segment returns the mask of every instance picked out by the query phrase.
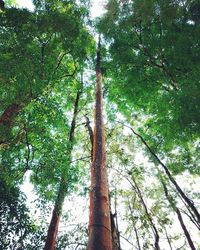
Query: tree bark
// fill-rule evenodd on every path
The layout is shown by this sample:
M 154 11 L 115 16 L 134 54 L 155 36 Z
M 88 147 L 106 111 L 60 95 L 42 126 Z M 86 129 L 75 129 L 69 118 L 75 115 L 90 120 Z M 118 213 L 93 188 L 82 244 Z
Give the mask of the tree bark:
M 60 184 L 60 185 L 57 197 L 53 211 L 51 220 L 49 226 L 46 240 L 44 250 L 53 250 L 55 249 L 56 239 L 58 231 L 59 223 L 63 205 L 65 196 L 66 195 L 67 183 L 66 181 L 62 180 L 62 181 Z
M 5 110 L 0 117 L 0 124 L 2 124 L 8 127 L 10 127 L 14 118 L 16 117 L 21 109 L 21 108 L 19 104 L 14 103 L 10 105 L 5 109 Z
M 67 190 L 67 177 L 65 173 L 61 178 L 60 184 L 58 192 L 53 211 L 51 220 L 49 226 L 46 240 L 44 248 L 44 250 L 54 250 L 55 248 L 56 240 L 58 229 L 60 218 L 62 212 L 62 208 L 66 194 Z M 69 141 L 71 144 L 69 155 L 71 152 L 73 148 L 74 135 L 76 123 L 76 119 L 78 112 L 78 105 L 80 97 L 81 91 L 80 89 L 77 93 L 74 105 L 74 110 L 69 136 Z
M 115 220 L 116 214 L 112 214 L 112 212 L 110 212 L 111 228 L 112 244 L 112 250 L 118 250 L 122 249 L 120 247 L 119 234 L 118 230 L 116 226 Z
M 118 227 L 117 219 L 116 202 L 116 190 L 115 192 L 115 212 L 113 215 L 111 211 L 110 213 L 111 228 L 112 242 L 112 250 L 119 250 L 121 249 L 120 244 L 120 237 Z M 88 117 L 86 116 L 85 115 L 86 119 L 86 126 L 88 130 L 90 140 L 91 144 L 91 161 L 92 163 L 93 149 L 93 144 L 94 136 L 93 131 L 90 125 L 90 121 Z M 115 217 L 116 219 L 116 224 L 115 221 Z M 111 208 L 109 209 L 111 210 Z
M 97 53 L 96 68 L 96 94 L 95 117 L 94 137 L 93 150 L 93 159 L 91 171 L 91 179 L 90 202 L 90 207 L 89 230 L 89 238 L 87 248 L 87 250 L 112 250 L 111 224 L 110 219 L 109 196 L 107 175 L 106 166 L 105 147 L 105 143 L 102 110 L 102 77 L 100 65 L 100 39 L 99 41 Z
M 19 104 L 13 103 L 7 107 L 1 115 L 0 118 L 0 144 L 3 144 L 8 142 L 9 140 L 10 142 L 11 132 L 12 124 L 14 120 L 18 114 L 21 110 L 23 108 Z

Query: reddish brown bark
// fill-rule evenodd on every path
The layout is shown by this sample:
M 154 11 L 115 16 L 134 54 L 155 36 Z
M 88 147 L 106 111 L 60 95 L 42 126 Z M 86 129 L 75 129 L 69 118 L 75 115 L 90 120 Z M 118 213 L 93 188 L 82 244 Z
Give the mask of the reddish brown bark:
M 8 106 L 1 115 L 0 118 L 0 144 L 2 144 L 2 146 L 5 142 L 5 144 L 9 143 L 12 137 L 11 132 L 12 127 L 13 123 L 13 122 L 18 114 L 21 110 L 22 108 L 19 104 L 13 103 Z
M 44 250 L 53 250 L 55 249 L 56 239 L 58 231 L 59 224 L 62 207 L 64 200 L 65 194 L 63 185 L 60 185 L 60 187 L 58 197 L 56 201 L 55 206 L 53 210 L 52 217 L 49 225 L 48 232 L 45 244 Z
M 67 176 L 64 172 L 61 179 L 60 184 L 60 186 L 58 192 L 57 197 L 53 211 L 51 220 L 49 226 L 46 240 L 44 248 L 44 250 L 54 250 L 55 248 L 56 241 L 58 230 L 59 223 L 63 205 L 67 190 Z M 69 141 L 71 144 L 71 149 L 72 151 L 73 146 L 74 136 L 76 124 L 76 119 L 78 112 L 78 105 L 80 97 L 81 92 L 80 89 L 77 93 L 76 99 L 74 104 L 74 108 L 73 119 L 72 119 L 70 131 L 69 136 Z M 67 153 L 71 154 L 71 150 L 70 152 Z
M 53 211 L 51 220 L 49 225 L 48 232 L 44 248 L 44 250 L 54 250 L 55 248 L 56 241 L 58 230 L 60 218 L 62 210 L 63 202 L 64 204 L 64 199 L 66 194 L 67 186 L 67 181 L 62 178 L 59 189 L 58 194 Z
M 112 250 L 111 224 L 110 219 L 109 199 L 108 190 L 108 186 L 106 166 L 105 147 L 104 129 L 103 125 L 102 108 L 102 78 L 100 66 L 100 42 L 99 44 L 97 55 L 96 74 L 96 95 L 95 118 L 94 136 L 93 151 L 93 159 L 91 173 L 91 179 L 90 202 L 90 207 L 89 230 L 89 238 L 88 243 L 87 250 Z
M 21 109 L 20 105 L 14 103 L 8 106 L 0 117 L 0 124 L 2 124 L 8 127 L 10 127 L 14 118 L 15 118 Z
M 54 250 L 56 241 L 56 238 L 58 230 L 59 223 L 60 217 L 57 213 L 55 209 L 54 208 L 52 218 L 51 227 L 49 227 L 48 232 L 48 236 L 46 242 L 45 248 L 43 249 L 48 250 L 46 249 L 50 250 Z
M 111 228 L 112 244 L 112 250 L 119 250 L 121 249 L 120 244 L 118 225 L 117 221 L 116 204 L 116 192 L 115 195 L 115 215 L 114 213 L 113 215 L 111 211 L 110 213 Z M 89 134 L 89 136 L 92 148 L 91 149 L 91 161 L 92 163 L 93 151 L 93 140 L 94 136 L 93 131 L 90 125 L 90 121 L 88 117 L 86 115 L 86 126 L 88 130 Z M 116 218 L 116 224 L 115 221 L 115 216 Z M 111 210 L 111 208 L 110 207 L 110 212 Z

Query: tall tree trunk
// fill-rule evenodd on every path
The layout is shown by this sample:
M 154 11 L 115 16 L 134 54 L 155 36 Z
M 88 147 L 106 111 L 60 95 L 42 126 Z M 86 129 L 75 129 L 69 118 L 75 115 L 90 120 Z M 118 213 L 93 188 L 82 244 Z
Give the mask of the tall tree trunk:
M 88 243 L 87 250 L 112 250 L 111 224 L 110 219 L 109 196 L 107 175 L 106 168 L 105 146 L 104 129 L 102 111 L 102 77 L 100 65 L 100 39 L 99 41 L 97 53 L 96 68 L 96 95 L 95 118 L 94 136 L 93 151 L 93 158 L 91 173 L 91 179 L 90 202 L 90 207 L 89 230 L 89 238 Z
M 167 187 L 164 181 L 161 176 L 161 182 L 163 186 L 164 192 L 167 199 L 173 209 L 177 215 L 178 219 L 184 233 L 189 245 L 191 249 L 192 250 L 196 250 L 196 249 L 189 233 L 186 226 L 185 225 L 180 211 L 178 207 L 176 206 L 174 201 L 172 197 L 169 195 Z
M 113 215 L 111 211 L 110 213 L 111 228 L 112 242 L 112 250 L 119 250 L 121 249 L 120 244 L 120 237 L 118 227 L 117 217 L 116 204 L 116 189 L 115 191 L 115 212 Z M 91 144 L 91 161 L 92 163 L 93 151 L 93 144 L 94 136 L 93 131 L 90 125 L 90 121 L 88 117 L 86 116 L 85 115 L 86 119 L 86 126 L 88 130 L 89 135 Z M 116 218 L 116 222 L 115 224 L 115 220 Z M 111 208 L 109 209 L 111 210 Z
M 58 229 L 62 208 L 66 194 L 67 190 L 67 177 L 64 173 L 62 177 L 61 175 L 61 179 L 59 188 L 58 192 L 53 211 L 51 220 L 49 226 L 46 240 L 44 248 L 44 250 L 54 250 L 55 248 L 56 240 Z M 73 148 L 74 135 L 76 123 L 76 119 L 78 112 L 78 104 L 80 97 L 81 91 L 80 89 L 77 93 L 76 99 L 74 104 L 74 108 L 73 119 L 72 119 L 70 131 L 69 136 L 69 141 L 71 144 L 71 149 L 69 153 L 70 155 Z
M 151 148 L 141 135 L 135 132 L 132 127 L 126 126 L 127 127 L 133 132 L 133 134 L 137 136 L 142 142 L 146 147 L 151 154 L 156 160 L 163 168 L 166 174 L 171 182 L 175 187 L 177 191 L 182 198 L 189 207 L 190 207 L 191 211 L 193 211 L 195 218 L 196 216 L 196 221 L 200 226 L 200 214 L 195 206 L 193 201 L 187 197 L 187 196 L 183 191 L 174 178 L 170 172 L 167 167 L 159 158 Z

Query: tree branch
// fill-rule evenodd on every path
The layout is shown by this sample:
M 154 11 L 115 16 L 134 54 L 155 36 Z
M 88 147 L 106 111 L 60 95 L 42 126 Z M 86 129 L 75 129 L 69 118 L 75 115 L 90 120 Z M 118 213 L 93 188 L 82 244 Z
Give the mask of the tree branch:
M 198 211 L 194 205 L 194 202 L 190 199 L 187 196 L 183 191 L 174 178 L 168 169 L 168 168 L 159 158 L 151 148 L 141 135 L 136 132 L 135 132 L 133 128 L 119 121 L 117 121 L 117 122 L 130 129 L 134 135 L 136 135 L 146 147 L 151 154 L 156 160 L 158 163 L 158 164 L 162 166 L 165 172 L 169 179 L 176 189 L 176 190 L 183 199 L 191 209 L 196 217 L 196 220 L 199 225 L 200 225 L 200 215 Z

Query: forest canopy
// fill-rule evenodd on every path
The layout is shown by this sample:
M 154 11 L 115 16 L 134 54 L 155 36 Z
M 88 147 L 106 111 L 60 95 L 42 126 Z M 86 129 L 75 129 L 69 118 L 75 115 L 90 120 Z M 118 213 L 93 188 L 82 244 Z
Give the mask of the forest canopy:
M 18 7 L 17 1 L 0 1 L 0 179 L 0 249 L 39 249 L 52 250 L 56 249 L 119 250 L 139 249 L 176 250 L 200 249 L 200 196 L 199 192 L 200 170 L 200 98 L 200 0 L 107 0 L 104 4 L 104 14 L 94 19 L 91 15 L 91 8 L 95 1 L 83 0 L 79 1 L 65 0 L 33 0 L 33 10 Z

